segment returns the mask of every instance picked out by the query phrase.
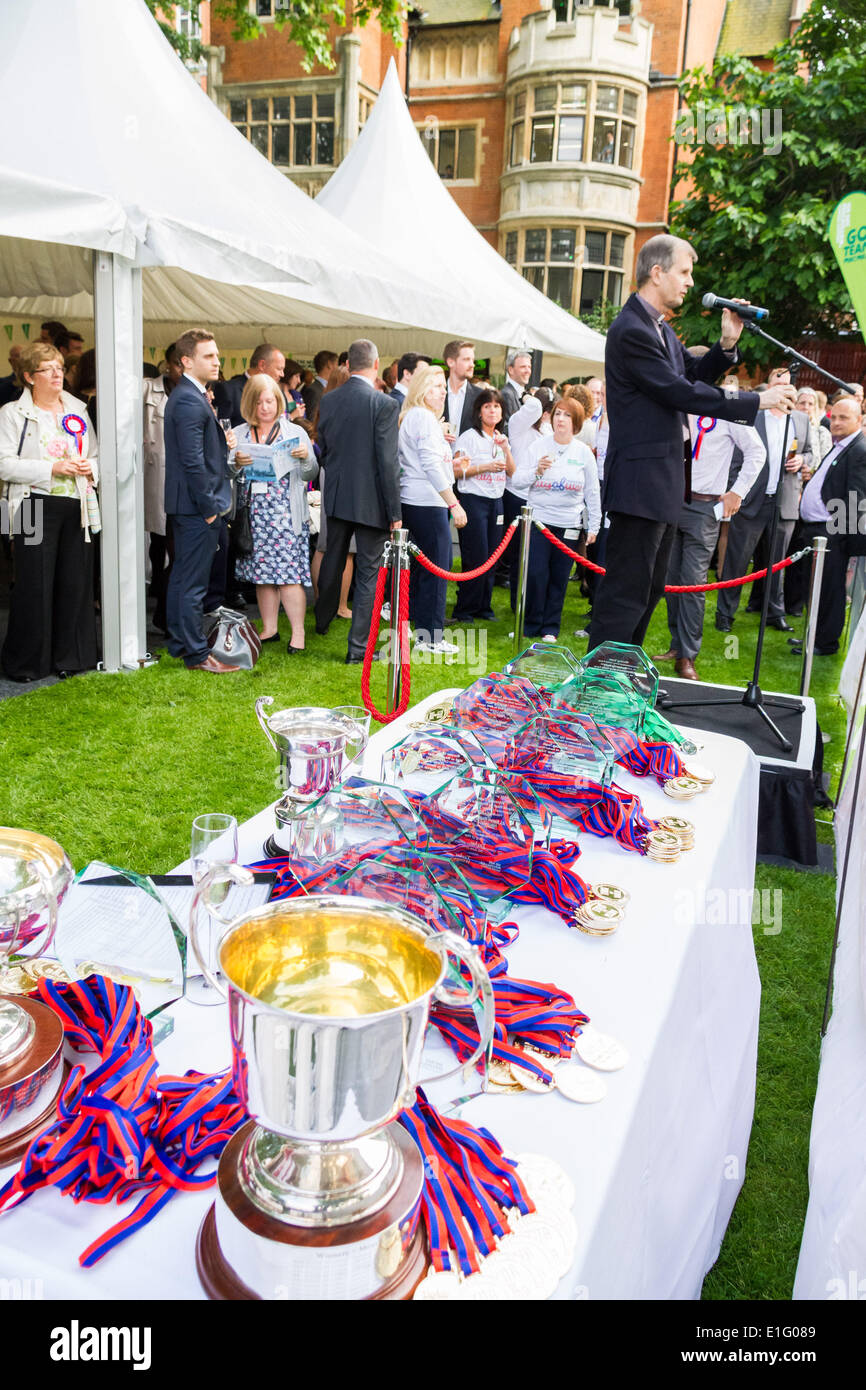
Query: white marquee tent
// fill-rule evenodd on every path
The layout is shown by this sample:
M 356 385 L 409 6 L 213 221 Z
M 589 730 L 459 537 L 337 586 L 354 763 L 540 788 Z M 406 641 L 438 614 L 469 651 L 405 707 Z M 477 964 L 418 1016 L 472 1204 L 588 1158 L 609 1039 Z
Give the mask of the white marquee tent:
M 249 343 L 291 328 L 290 350 L 300 353 L 321 346 L 323 335 L 374 336 L 384 352 L 438 346 L 450 335 L 472 336 L 482 350 L 503 349 L 520 326 L 520 315 L 503 315 L 500 301 L 472 300 L 393 262 L 296 188 L 236 132 L 181 65 L 141 0 L 43 0 L 39 7 L 4 6 L 0 11 L 0 38 L 7 108 L 21 113 L 18 139 L 8 143 L 0 162 L 0 312 L 36 320 L 54 316 L 82 327 L 92 318 L 97 351 L 103 515 L 103 640 L 106 667 L 136 666 L 145 649 L 139 398 L 143 321 L 165 342 L 193 323 L 235 327 L 237 339 Z M 35 93 L 62 90 L 76 121 L 69 131 L 50 105 L 34 104 Z
M 467 336 L 479 330 L 471 324 L 488 324 L 492 313 L 499 317 L 486 335 L 508 345 L 540 349 L 544 354 L 544 373 L 558 378 L 598 370 L 604 361 L 604 339 L 535 288 L 505 261 L 464 215 L 440 179 L 419 138 L 407 107 L 393 59 L 375 105 L 356 143 L 315 200 L 349 227 L 358 227 L 377 248 L 381 258 L 399 269 L 413 269 L 447 291 L 454 301 L 467 309 L 470 326 Z

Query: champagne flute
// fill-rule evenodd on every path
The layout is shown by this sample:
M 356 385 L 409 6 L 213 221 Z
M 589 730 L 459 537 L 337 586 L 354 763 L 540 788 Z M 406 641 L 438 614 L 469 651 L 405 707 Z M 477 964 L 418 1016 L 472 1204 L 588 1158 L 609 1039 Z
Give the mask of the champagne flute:
M 225 813 L 208 813 L 193 819 L 191 835 L 191 860 L 193 881 L 197 886 L 212 867 L 238 863 L 238 823 L 235 817 Z M 188 973 L 185 997 L 192 1003 L 204 1005 L 216 1005 L 223 1002 L 223 998 L 204 976 L 191 977 Z M 208 965 L 214 975 L 219 973 L 219 965 L 216 955 L 218 940 L 217 927 L 211 914 L 202 909 L 206 918 L 201 935 L 206 943 Z M 212 884 L 210 896 L 212 904 L 218 905 L 226 901 L 230 885 L 226 882 Z

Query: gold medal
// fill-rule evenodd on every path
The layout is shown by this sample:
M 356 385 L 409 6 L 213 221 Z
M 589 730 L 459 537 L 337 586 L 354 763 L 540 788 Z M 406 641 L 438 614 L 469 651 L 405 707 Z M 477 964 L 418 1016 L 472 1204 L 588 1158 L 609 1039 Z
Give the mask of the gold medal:
M 675 816 L 666 816 L 658 820 L 659 827 L 669 831 L 677 836 L 684 851 L 694 847 L 695 839 L 695 829 L 693 823 L 683 817 Z
M 669 779 L 663 784 L 663 792 L 674 799 L 686 800 L 691 799 L 703 789 L 702 784 L 695 779 L 687 776 L 682 776 Z
M 592 885 L 589 889 L 591 898 L 619 905 L 623 907 L 630 901 L 630 894 L 618 885 L 606 882 Z
M 591 898 L 575 910 L 573 920 L 578 929 L 588 934 L 599 935 L 607 935 L 615 931 L 625 915 L 623 908 L 615 903 Z
M 512 1079 L 525 1089 L 535 1093 L 549 1093 L 554 1089 L 553 1085 L 537 1075 L 527 1067 L 516 1061 L 511 1061 L 509 1068 Z
M 704 786 L 709 786 L 713 784 L 716 779 L 715 773 L 705 765 L 698 763 L 692 763 L 686 770 L 686 776 L 697 781 Z

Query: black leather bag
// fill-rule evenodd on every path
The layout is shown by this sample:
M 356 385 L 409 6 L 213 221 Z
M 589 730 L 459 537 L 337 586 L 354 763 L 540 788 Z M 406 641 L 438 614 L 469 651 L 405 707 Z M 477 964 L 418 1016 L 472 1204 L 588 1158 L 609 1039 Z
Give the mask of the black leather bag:
M 212 656 L 221 663 L 251 670 L 257 662 L 261 651 L 260 636 L 246 615 L 222 606 L 212 612 L 204 615 L 203 623 L 204 633 Z
M 237 486 L 235 512 L 231 522 L 231 528 L 235 551 L 240 558 L 247 558 L 253 554 L 253 540 L 249 504 L 249 490 L 240 482 Z

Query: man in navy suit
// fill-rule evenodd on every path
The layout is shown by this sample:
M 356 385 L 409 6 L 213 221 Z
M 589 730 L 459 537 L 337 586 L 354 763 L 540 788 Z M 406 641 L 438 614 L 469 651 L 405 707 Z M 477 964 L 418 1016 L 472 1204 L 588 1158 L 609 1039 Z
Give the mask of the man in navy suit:
M 188 330 L 175 344 L 185 372 L 167 400 L 164 424 L 165 458 L 165 511 L 171 520 L 174 539 L 174 561 L 167 592 L 168 650 L 172 656 L 182 657 L 187 667 L 219 674 L 239 669 L 217 661 L 210 653 L 202 628 L 203 606 L 214 556 L 218 548 L 221 516 L 230 508 L 231 494 L 227 441 L 206 395 L 207 386 L 219 378 L 219 353 L 212 334 L 203 330 Z
M 721 389 L 711 384 L 740 359 L 736 345 L 744 324 L 737 314 L 723 310 L 720 340 L 702 357 L 692 356 L 681 344 L 665 319 L 679 308 L 693 283 L 692 268 L 697 255 L 687 241 L 661 234 L 647 241 L 638 254 L 636 268 L 637 294 L 632 294 L 608 331 L 605 361 L 606 389 L 610 433 L 605 465 L 602 505 L 611 518 L 606 551 L 606 573 L 598 586 L 589 637 L 589 650 L 608 640 L 641 645 L 655 606 L 663 592 L 668 561 L 683 501 L 691 500 L 687 415 L 711 416 L 746 425 L 753 424 L 759 409 L 792 409 L 796 395 L 792 385 L 774 386 L 761 395 Z
M 432 359 L 428 356 L 412 352 L 407 352 L 402 355 L 397 364 L 397 379 L 394 388 L 388 393 L 391 399 L 396 399 L 401 410 L 405 402 L 412 377 L 420 366 L 431 363 Z

